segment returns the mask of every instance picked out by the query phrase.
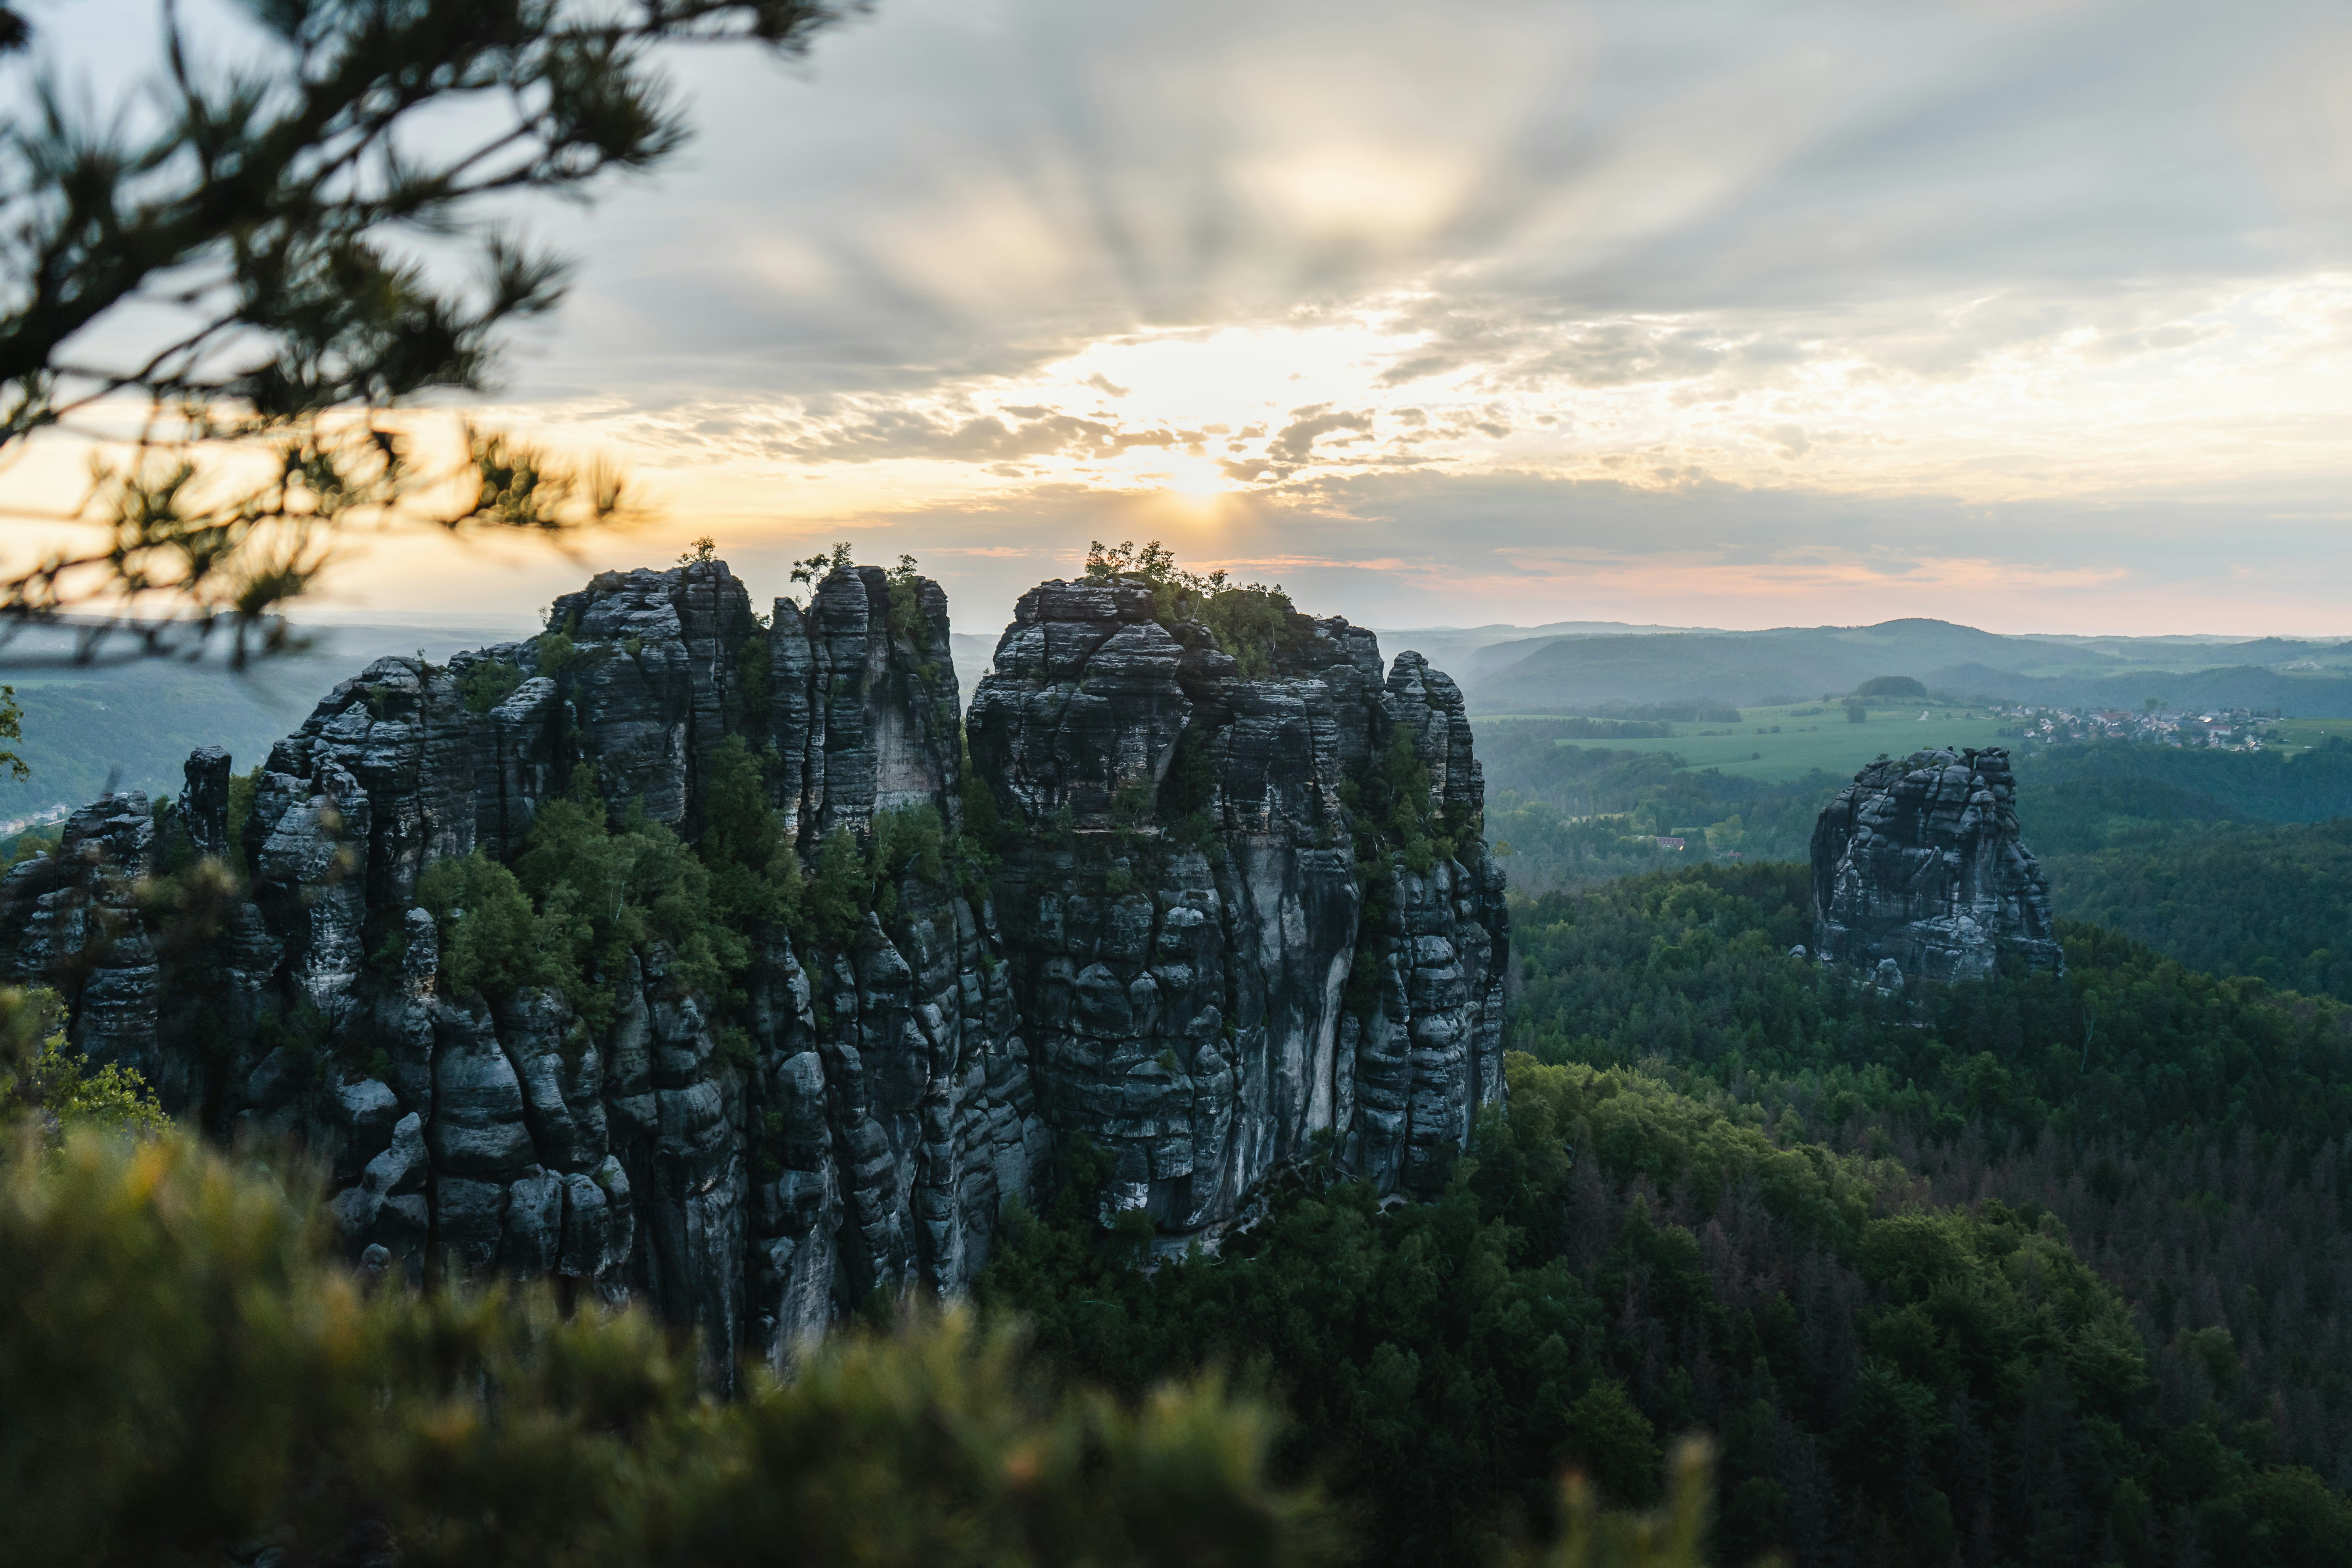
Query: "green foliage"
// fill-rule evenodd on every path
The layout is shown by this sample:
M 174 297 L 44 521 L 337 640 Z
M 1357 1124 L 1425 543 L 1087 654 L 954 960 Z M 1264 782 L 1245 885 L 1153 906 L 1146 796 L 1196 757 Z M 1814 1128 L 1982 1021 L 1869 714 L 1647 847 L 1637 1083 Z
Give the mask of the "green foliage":
M 770 647 L 765 632 L 756 632 L 737 647 L 737 666 L 741 679 L 734 699 L 739 716 L 765 726 L 773 692 Z
M 531 899 L 511 870 L 478 849 L 462 858 L 446 858 L 431 862 L 417 879 L 416 902 L 434 915 L 440 935 L 440 972 L 454 995 L 464 999 L 477 994 L 501 995 L 525 986 L 554 984 L 567 977 Z
M 1787 952 L 1811 938 L 1810 889 L 1803 866 L 1696 869 L 1533 900 L 1517 910 L 1514 942 L 1523 973 L 1519 1038 L 1555 1061 L 1643 1066 L 1784 1142 L 1812 1139 L 1862 1153 L 1893 1153 L 1937 1192 L 1993 1194 L 1978 1216 L 2016 1233 L 2038 1279 L 2063 1281 L 2030 1238 L 2093 1237 L 2100 1265 L 2148 1327 L 2141 1344 L 2113 1321 L 2066 1361 L 2068 1399 L 2090 1413 L 2128 1405 L 2143 1375 L 2165 1379 L 2183 1426 L 2137 1439 L 2151 1456 L 2209 1443 L 2193 1487 L 2154 1459 L 2114 1504 L 2130 1531 L 2215 1531 L 2271 1463 L 2335 1474 L 2352 1444 L 2352 1339 L 2336 1329 L 2333 1305 L 2291 1282 L 2352 1261 L 2340 1220 L 2340 1140 L 2352 1107 L 2352 1011 L 2196 971 L 2110 931 L 2062 922 L 2069 969 L 1885 996 Z M 1899 1296 L 1895 1275 L 1875 1273 L 1873 1284 L 1902 1306 L 1864 1324 L 1882 1429 L 1913 1420 L 1920 1453 L 1948 1452 L 1962 1440 L 1936 1412 L 1958 1390 L 1920 1375 L 1918 1367 L 1986 1341 L 1948 1310 Z M 1838 1450 L 1849 1474 L 1880 1473 L 1913 1460 L 1864 1444 Z M 1999 1295 L 1993 1279 L 1972 1265 L 1965 1296 Z M 2288 1399 L 2303 1402 L 2292 1424 L 2268 1415 Z
M 1259 679 L 1272 675 L 1281 649 L 1293 635 L 1294 605 L 1279 586 L 1252 585 L 1214 585 L 1177 605 L 1213 632 L 1220 648 L 1234 657 L 1243 679 Z
M 1202 575 L 1179 569 L 1172 553 L 1154 540 L 1138 551 L 1130 541 L 1109 546 L 1097 540 L 1090 546 L 1085 568 L 1088 581 L 1134 583 L 1152 590 L 1156 619 L 1173 629 L 1191 622 L 1208 628 L 1220 650 L 1234 658 L 1243 679 L 1260 679 L 1273 674 L 1281 653 L 1299 634 L 1295 608 L 1279 585 L 1233 584 L 1223 568 Z
M 31 827 L 7 840 L 0 848 L 0 870 L 37 857 L 53 853 L 62 845 L 62 823 L 45 827 Z
M 51 1157 L 19 1150 L 0 1173 L 0 1498 L 9 1521 L 9 1561 L 34 1568 L 220 1561 L 267 1538 L 294 1561 L 337 1560 L 355 1542 L 412 1564 L 695 1565 L 775 1560 L 874 1564 L 1306 1563 L 1330 1556 L 1333 1518 L 1310 1489 L 1272 1483 L 1264 1462 L 1274 1428 L 1265 1408 L 1206 1377 L 1165 1385 L 1129 1404 L 1083 1388 L 1055 1394 L 1028 1372 L 1013 1339 L 951 1316 L 920 1318 L 887 1338 L 844 1333 L 803 1355 L 789 1383 L 747 1369 L 740 1396 L 721 1405 L 698 1392 L 693 1350 L 643 1311 L 561 1311 L 550 1289 L 366 1292 L 329 1254 L 314 1196 L 173 1134 L 137 1145 L 79 1134 Z
M 1429 768 L 1421 760 L 1412 733 L 1400 725 L 1391 731 L 1387 746 L 1343 794 L 1353 831 L 1357 877 L 1368 888 L 1383 879 L 1392 858 L 1416 875 L 1428 876 L 1440 859 L 1451 859 L 1458 850 L 1454 832 L 1476 832 L 1475 825 L 1448 821 L 1433 799 Z M 1377 933 L 1380 926 L 1370 919 L 1369 903 L 1363 930 Z
M 866 862 L 854 833 L 845 827 L 837 827 L 820 842 L 813 873 L 805 885 L 803 930 L 819 945 L 832 951 L 845 951 L 871 903 L 873 887 Z
M 1015 846 L 1022 837 L 1003 821 L 995 794 L 972 765 L 968 742 L 963 744 L 961 773 L 961 837 L 971 842 L 970 847 L 993 856 Z
M 922 612 L 920 589 L 923 581 L 916 559 L 910 554 L 901 554 L 898 565 L 886 574 L 887 587 L 887 624 L 893 637 L 905 639 L 919 650 L 930 647 L 930 627 Z
M 1176 753 L 1169 761 L 1169 770 L 1160 780 L 1160 797 L 1156 803 L 1161 823 L 1177 823 L 1196 814 L 1205 814 L 1216 795 L 1216 765 L 1208 752 L 1213 731 L 1205 724 L 1187 724 L 1176 741 Z
M 944 822 L 934 805 L 923 803 L 874 814 L 863 852 L 847 828 L 837 829 L 822 843 L 807 903 L 810 931 L 827 947 L 843 948 L 866 912 L 877 912 L 887 921 L 897 913 L 899 880 L 911 875 L 934 883 L 946 881 L 948 843 Z
M 2220 974 L 2257 976 L 2273 986 L 2352 1001 L 2352 818 L 2311 825 L 2249 826 L 2147 823 L 2118 833 L 2107 846 L 2085 854 L 2042 855 L 2054 908 L 2063 916 L 2113 928 L 2197 969 Z
M 467 668 L 458 683 L 464 704 L 468 711 L 477 714 L 486 714 L 510 697 L 522 683 L 524 677 L 520 667 L 504 659 L 487 658 L 478 660 Z
M 1870 716 L 1867 706 L 1860 700 L 1849 700 L 1843 705 L 1845 716 L 1849 723 L 1859 724 L 1865 723 Z
M 2251 752 L 2106 742 L 2040 750 L 2019 764 L 2021 806 L 2030 843 L 2038 844 L 2038 786 L 2056 786 L 2072 781 L 2085 787 L 2122 785 L 2116 795 L 2179 803 L 2196 796 L 2221 804 L 2210 815 L 2240 821 L 2310 822 L 2352 815 L 2352 741 L 2332 736 L 2310 751 L 2291 756 L 2273 750 Z M 2206 815 L 2203 811 L 2184 812 L 2177 803 L 2165 808 L 2160 815 Z
M 1803 858 L 1818 813 L 1844 780 L 1819 772 L 1782 784 L 1685 765 L 1675 753 L 1559 745 L 1538 724 L 1480 725 L 1477 748 L 1488 786 L 1486 833 L 1517 891 L 1530 893 L 1576 888 L 1738 850 L 1748 858 Z M 1654 840 L 1659 834 L 1685 837 L 1684 851 L 1662 850 Z
M 734 931 L 746 931 L 769 923 L 793 926 L 801 915 L 803 885 L 797 858 L 784 837 L 782 820 L 769 802 L 764 766 L 773 752 L 755 753 L 740 735 L 730 735 L 713 752 L 709 771 L 703 782 L 703 826 L 695 848 L 711 873 L 709 902 L 713 919 Z
M 580 768 L 567 794 L 541 803 L 523 850 L 509 869 L 480 853 L 433 862 L 419 879 L 418 899 L 441 925 L 443 973 L 457 995 L 499 995 L 521 985 L 553 984 L 592 1026 L 608 1022 L 631 955 L 667 947 L 670 984 L 724 1007 L 735 997 L 735 981 L 750 962 L 749 931 L 763 921 L 790 920 L 799 900 L 799 874 L 764 797 L 757 758 L 738 740 L 718 749 L 706 798 L 710 816 L 707 847 L 698 851 L 635 807 L 616 827 L 596 791 L 593 769 Z
M 837 951 L 845 948 L 867 912 L 879 912 L 886 920 L 897 912 L 898 884 L 909 874 L 932 882 L 946 881 L 950 847 L 942 819 L 935 807 L 927 803 L 875 814 L 864 848 L 847 827 L 837 828 L 822 840 L 803 900 L 803 931 L 822 946 Z
M 257 764 L 243 774 L 233 774 L 229 782 L 226 817 L 226 838 L 230 860 L 233 866 L 243 867 L 247 859 L 243 833 L 257 796 L 263 768 L 261 764 Z
M 714 918 L 709 868 L 667 825 L 652 822 L 635 805 L 615 828 L 595 787 L 593 769 L 578 769 L 567 795 L 541 803 L 514 874 L 539 910 L 546 942 L 570 1001 L 590 1021 L 600 1024 L 610 1015 L 610 989 L 626 973 L 629 956 L 660 942 L 670 949 L 669 977 L 677 989 L 723 1000 L 750 958 L 745 935 Z
M 677 565 L 707 564 L 718 561 L 716 541 L 712 536 L 705 535 L 697 538 L 677 558 Z
M 534 661 L 541 675 L 558 680 L 575 668 L 583 657 L 567 631 L 553 630 L 541 634 L 533 640 Z
M 0 685 L 0 741 L 21 743 L 24 713 L 13 685 Z M 30 777 L 31 769 L 17 750 L 0 750 L 0 771 L 19 783 Z
M 796 584 L 819 584 L 835 574 L 851 570 L 854 563 L 852 546 L 848 542 L 837 542 L 829 552 L 820 552 L 793 563 L 790 579 Z
M 63 1006 L 55 994 L 44 988 L 0 988 L 0 1150 L 14 1131 L 12 1124 L 28 1116 L 37 1120 L 47 1142 L 52 1147 L 80 1130 L 151 1139 L 170 1128 L 170 1121 L 139 1072 L 111 1063 L 93 1069 L 80 1051 L 68 1043 L 63 1029 Z
M 1822 1084 L 1813 1114 L 1847 1089 L 1867 1109 L 1898 1113 L 1930 1127 L 1981 1117 L 1995 1138 L 2028 1137 L 2053 1122 L 2070 1135 L 2326 1131 L 2352 1120 L 2352 1013 L 2271 997 L 2262 983 L 2215 979 L 2102 929 L 2061 923 L 2071 970 L 2063 979 L 2039 973 L 1889 999 L 1788 952 L 1812 939 L 1810 877 L 1802 865 L 1709 868 L 1628 880 L 1587 895 L 1549 895 L 1527 906 L 1515 934 L 1525 980 L 1519 1028 L 1544 1058 L 1612 1064 L 1663 1059 L 1727 1078 L 1743 1071 Z
M 1339 1499 L 1365 1511 L 1367 1561 L 1402 1563 L 1479 1563 L 1515 1533 L 1568 1549 L 1592 1493 L 1638 1507 L 1657 1498 L 1660 1434 L 1711 1426 L 1720 1436 L 1718 1559 L 1743 1563 L 1775 1546 L 1816 1557 L 1822 1521 L 1882 1543 L 1869 1561 L 1947 1561 L 1955 1521 L 2017 1503 L 1988 1545 L 2027 1562 L 2088 1559 L 2023 1543 L 2027 1500 L 2112 1494 L 2126 1476 L 2159 1489 L 2164 1423 L 2128 1310 L 2051 1223 L 1989 1203 L 1975 1214 L 1916 1206 L 1914 1178 L 1895 1162 L 1784 1139 L 1737 1106 L 1696 1100 L 1642 1072 L 1544 1064 L 1511 1055 L 1507 1114 L 1487 1112 L 1435 1203 L 1384 1208 L 1364 1185 L 1296 1186 L 1255 1228 L 1227 1236 L 1222 1253 L 1137 1268 L 1132 1240 L 1097 1223 L 1103 1161 L 1080 1150 L 1046 1217 L 1015 1215 L 975 1293 L 992 1309 L 1024 1312 L 1042 1346 L 1082 1375 L 1131 1390 L 1194 1364 L 1228 1363 L 1279 1392 L 1296 1417 L 1280 1473 L 1328 1475 Z M 1698 1530 L 1687 1459 L 1677 1468 L 1675 1529 Z M 2021 1457 L 2055 1447 L 2054 1476 L 2009 1481 Z M 1788 1490 L 1792 1476 L 1828 1490 L 1797 1511 Z M 1557 1489 L 1564 1466 L 1591 1483 L 1579 1505 Z

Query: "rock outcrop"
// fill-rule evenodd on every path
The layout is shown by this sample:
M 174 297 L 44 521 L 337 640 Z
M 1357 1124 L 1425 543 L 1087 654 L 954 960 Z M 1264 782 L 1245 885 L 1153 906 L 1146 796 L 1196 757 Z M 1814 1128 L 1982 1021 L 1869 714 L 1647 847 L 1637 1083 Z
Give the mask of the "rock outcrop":
M 762 621 L 723 562 L 604 575 L 553 605 L 544 635 L 433 664 L 386 658 L 341 685 L 247 777 L 216 748 L 195 752 L 176 803 L 111 795 L 70 820 L 58 853 L 16 866 L 0 884 L 0 970 L 65 994 L 74 1039 L 94 1058 L 138 1068 L 174 1111 L 221 1136 L 297 1139 L 331 1173 L 333 1212 L 353 1254 L 381 1247 L 403 1270 L 552 1276 L 604 1299 L 638 1298 L 701 1333 L 715 1376 L 751 1355 L 782 1363 L 795 1341 L 878 1290 L 959 1290 L 985 1264 L 1005 1201 L 1045 1196 L 1060 1142 L 1084 1133 L 1110 1156 L 1112 1207 L 1142 1208 L 1179 1240 L 1228 1223 L 1275 1165 L 1321 1155 L 1394 1186 L 1433 1183 L 1480 1105 L 1501 1097 L 1502 879 L 1478 835 L 1483 793 L 1458 691 L 1411 653 L 1384 672 L 1370 633 L 1291 615 L 1269 664 L 1248 676 L 1205 626 L 1157 621 L 1150 591 L 1127 584 L 1047 584 L 1027 595 L 971 707 L 969 788 L 944 595 L 913 574 L 844 567 Z M 475 984 L 494 910 L 427 905 L 436 862 L 520 864 L 551 803 L 640 847 L 743 832 L 719 780 L 749 776 L 779 853 L 757 879 L 781 902 L 700 946 L 641 921 L 572 972 Z
M 1825 961 L 1851 965 L 1879 978 L 1920 977 L 1947 982 L 1984 978 L 1995 973 L 2004 958 L 2053 970 L 2063 966 L 2042 872 L 2021 843 L 2008 753 L 1999 750 L 1929 751 L 1870 764 L 1822 811 L 1811 843 L 1817 952 Z
M 1475 1107 L 1501 1098 L 1502 982 L 1508 939 L 1501 876 L 1476 831 L 1484 797 L 1458 689 L 1408 652 L 1383 679 L 1374 638 L 1343 621 L 1291 616 L 1265 671 L 1248 679 L 1204 626 L 1160 624 L 1143 585 L 1050 582 L 1024 595 L 973 700 L 968 722 L 973 762 L 1006 816 L 1032 825 L 1005 856 L 995 899 L 1042 1105 L 1057 1131 L 1083 1131 L 1111 1158 L 1114 1206 L 1140 1208 L 1178 1236 L 1230 1220 L 1272 1166 L 1322 1148 L 1387 1186 L 1430 1176 L 1465 1141 Z M 1363 804 L 1401 743 L 1419 798 L 1401 803 L 1407 817 L 1462 826 L 1447 853 L 1390 854 Z

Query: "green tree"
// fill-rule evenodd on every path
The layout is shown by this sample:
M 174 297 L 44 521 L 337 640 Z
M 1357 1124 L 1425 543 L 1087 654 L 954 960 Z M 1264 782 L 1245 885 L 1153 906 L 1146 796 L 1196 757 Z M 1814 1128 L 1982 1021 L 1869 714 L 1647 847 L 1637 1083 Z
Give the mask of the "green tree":
M 467 856 L 433 861 L 417 879 L 416 902 L 435 916 L 441 940 L 440 971 L 454 995 L 502 994 L 522 986 L 554 983 L 562 974 L 547 950 L 547 937 L 531 900 L 511 870 L 478 849 Z
M 1209 628 L 1219 649 L 1234 658 L 1244 679 L 1260 679 L 1272 674 L 1278 652 L 1298 634 L 1294 605 L 1279 585 L 1234 584 L 1222 568 L 1202 575 L 1179 568 L 1173 553 L 1155 540 L 1138 550 L 1130 540 L 1113 546 L 1099 541 L 1091 542 L 1085 565 L 1088 581 L 1131 582 L 1152 590 L 1157 618 L 1164 625 L 1196 624 Z
M 51 1145 L 80 1129 L 152 1138 L 171 1125 L 152 1090 L 136 1071 L 113 1064 L 93 1068 L 63 1034 L 63 1006 L 55 994 L 44 988 L 0 988 L 0 1148 L 24 1132 L 16 1124 L 32 1119 Z
M 710 903 L 716 919 L 740 931 L 771 921 L 792 927 L 800 920 L 803 896 L 799 860 L 784 836 L 782 816 L 769 802 L 761 754 L 753 752 L 740 736 L 730 735 L 715 750 L 703 788 L 703 829 L 695 847 L 711 873 Z
M 0 741 L 21 742 L 23 738 L 22 725 L 24 714 L 13 686 L 0 685 Z M 31 771 L 20 753 L 13 750 L 0 750 L 0 769 L 5 769 L 13 780 L 22 781 L 29 777 Z

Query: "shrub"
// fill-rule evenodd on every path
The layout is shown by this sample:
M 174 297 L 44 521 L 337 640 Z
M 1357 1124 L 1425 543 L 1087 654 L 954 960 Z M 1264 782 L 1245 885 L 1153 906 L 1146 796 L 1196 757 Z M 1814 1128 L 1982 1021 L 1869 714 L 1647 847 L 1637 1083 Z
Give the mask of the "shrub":
M 20 1145 L 0 1170 L 0 1488 L 11 1562 L 32 1568 L 226 1561 L 240 1543 L 271 1540 L 289 1561 L 389 1559 L 409 1563 L 699 1564 L 776 1561 L 848 1563 L 1313 1563 L 1331 1554 L 1333 1519 L 1313 1491 L 1268 1480 L 1271 1413 L 1208 1376 L 1168 1384 L 1133 1405 L 1031 1376 L 1009 1332 L 982 1332 L 957 1314 L 919 1316 L 888 1337 L 843 1333 L 806 1354 L 789 1383 L 752 1370 L 733 1402 L 715 1404 L 698 1389 L 694 1351 L 643 1311 L 562 1313 L 545 1288 L 370 1292 L 328 1255 L 314 1196 L 175 1134 L 140 1145 L 81 1132 L 54 1156 Z
M 522 684 L 524 677 L 520 668 L 510 661 L 489 658 L 475 661 L 459 678 L 458 686 L 465 707 L 474 714 L 486 714 L 510 697 Z
M 62 1030 L 63 1008 L 59 997 L 46 988 L 0 988 L 0 1141 L 9 1136 L 12 1123 L 30 1115 L 52 1144 L 81 1128 L 151 1138 L 170 1126 L 154 1095 L 138 1072 L 112 1063 L 92 1069 L 81 1052 L 68 1043 Z

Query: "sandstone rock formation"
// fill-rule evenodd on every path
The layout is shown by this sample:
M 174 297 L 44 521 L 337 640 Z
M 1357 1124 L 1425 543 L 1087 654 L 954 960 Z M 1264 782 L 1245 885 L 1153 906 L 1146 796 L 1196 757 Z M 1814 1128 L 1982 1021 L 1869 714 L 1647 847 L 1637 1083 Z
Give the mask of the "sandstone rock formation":
M 1387 1186 L 1430 1173 L 1465 1140 L 1473 1110 L 1501 1096 L 1502 981 L 1508 943 L 1502 877 L 1476 831 L 1484 793 L 1458 689 L 1407 652 L 1383 680 L 1374 638 L 1343 621 L 1293 616 L 1265 675 L 1248 679 L 1204 626 L 1160 624 L 1150 590 L 1129 583 L 1052 583 L 1024 595 L 968 717 L 972 759 L 1006 815 L 1033 826 L 1005 856 L 995 898 L 1042 1106 L 1057 1131 L 1083 1131 L 1111 1155 L 1116 1205 L 1148 1209 L 1160 1226 L 1180 1234 L 1230 1219 L 1270 1168 L 1328 1141 L 1333 1154 Z M 1416 773 L 1407 813 L 1460 826 L 1450 854 L 1391 855 L 1360 804 L 1401 742 Z
M 1952 982 L 1992 975 L 2005 954 L 2032 966 L 2062 968 L 2043 874 L 2021 843 L 2008 752 L 1997 750 L 1931 751 L 1870 764 L 1822 811 L 1811 845 L 1818 955 L 1825 961 L 1849 964 L 1887 984 L 1898 975 Z
M 912 573 L 845 567 L 762 621 L 723 562 L 604 575 L 552 605 L 546 634 L 434 664 L 386 658 L 339 687 L 246 778 L 215 748 L 194 753 L 176 803 L 110 795 L 68 822 L 61 848 L 0 880 L 0 972 L 60 989 L 78 1045 L 144 1073 L 173 1111 L 221 1135 L 299 1139 L 331 1173 L 332 1210 L 353 1254 L 381 1245 L 405 1271 L 552 1275 L 604 1299 L 638 1298 L 701 1333 L 716 1376 L 753 1354 L 781 1363 L 795 1340 L 879 1290 L 958 1290 L 985 1264 L 1005 1201 L 1045 1196 L 1058 1142 L 1083 1132 L 1111 1156 L 1113 1206 L 1140 1207 L 1180 1239 L 1229 1221 L 1271 1167 L 1319 1152 L 1391 1186 L 1430 1181 L 1501 1086 L 1502 879 L 1478 834 L 1483 793 L 1458 691 L 1411 653 L 1384 673 L 1370 633 L 1291 615 L 1271 668 L 1250 679 L 1204 626 L 1156 621 L 1151 593 L 1129 584 L 1046 584 L 1026 596 L 971 709 L 969 790 L 944 595 Z M 732 979 L 714 991 L 667 939 L 636 940 L 562 983 L 467 986 L 452 976 L 485 912 L 421 906 L 427 868 L 476 855 L 515 863 L 551 801 L 599 799 L 614 832 L 700 836 L 736 745 L 756 756 L 771 816 L 808 884 L 811 913 L 741 929 Z M 817 919 L 818 890 L 855 885 L 861 902 Z M 933 847 L 901 863 L 884 846 L 909 830 Z

